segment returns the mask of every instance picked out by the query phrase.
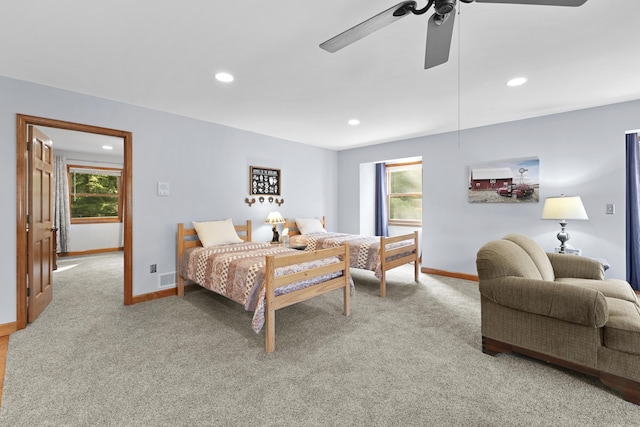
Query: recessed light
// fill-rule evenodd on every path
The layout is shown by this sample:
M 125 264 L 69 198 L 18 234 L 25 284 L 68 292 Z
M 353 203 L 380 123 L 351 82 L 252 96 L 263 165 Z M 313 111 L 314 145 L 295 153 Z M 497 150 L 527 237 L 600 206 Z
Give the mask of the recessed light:
M 510 80 L 506 83 L 508 87 L 509 86 L 512 87 L 519 86 L 527 82 L 527 79 L 524 77 L 518 77 Z
M 235 79 L 234 78 L 231 74 L 224 72 L 220 72 L 216 74 L 215 73 L 215 77 L 218 81 L 228 83 L 233 81 Z
M 113 148 L 113 147 L 108 145 L 104 145 L 101 147 L 105 150 L 112 150 Z
M 356 126 L 360 124 L 360 121 L 357 119 L 352 119 L 348 121 L 348 124 L 352 126 Z

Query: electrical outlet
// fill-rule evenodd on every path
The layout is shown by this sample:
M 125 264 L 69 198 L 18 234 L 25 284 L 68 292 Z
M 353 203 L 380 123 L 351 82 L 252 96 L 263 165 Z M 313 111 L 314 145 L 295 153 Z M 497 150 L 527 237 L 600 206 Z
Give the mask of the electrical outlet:
M 615 212 L 615 204 L 607 204 L 606 207 L 606 214 L 614 214 Z
M 151 264 L 150 267 L 150 273 L 156 273 L 157 271 L 157 265 L 155 264 Z

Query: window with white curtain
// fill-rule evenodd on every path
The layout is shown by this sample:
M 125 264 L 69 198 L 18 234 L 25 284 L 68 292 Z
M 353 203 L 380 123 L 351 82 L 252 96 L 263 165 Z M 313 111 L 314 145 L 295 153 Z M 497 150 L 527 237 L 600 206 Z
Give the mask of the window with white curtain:
M 122 177 L 122 169 L 76 165 L 68 165 L 71 224 L 83 223 L 122 222 L 122 199 L 121 195 Z

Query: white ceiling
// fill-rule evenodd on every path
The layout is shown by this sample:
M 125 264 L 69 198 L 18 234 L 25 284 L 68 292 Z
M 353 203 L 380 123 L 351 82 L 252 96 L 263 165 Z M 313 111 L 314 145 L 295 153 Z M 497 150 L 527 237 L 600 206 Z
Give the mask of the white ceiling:
M 119 137 L 76 131 L 53 128 L 42 126 L 36 126 L 40 130 L 52 140 L 55 151 L 63 150 L 68 152 L 97 154 L 101 156 L 105 156 L 121 158 L 124 162 L 124 139 Z M 103 146 L 108 146 L 112 149 L 105 150 Z
M 590 0 L 579 8 L 522 5 L 459 3 L 449 63 L 430 70 L 423 69 L 427 17 L 431 14 L 409 16 L 333 54 L 318 48 L 319 43 L 396 4 L 400 0 L 325 0 L 314 2 L 285 1 L 156 0 L 152 1 L 21 0 L 1 3 L 0 12 L 0 75 L 191 117 L 290 140 L 337 150 L 631 100 L 640 99 L 640 0 Z M 235 82 L 225 85 L 214 80 L 213 74 L 225 70 L 235 75 Z M 530 82 L 518 88 L 506 88 L 505 81 L 516 76 L 526 76 Z M 352 117 L 362 121 L 356 128 L 346 124 Z

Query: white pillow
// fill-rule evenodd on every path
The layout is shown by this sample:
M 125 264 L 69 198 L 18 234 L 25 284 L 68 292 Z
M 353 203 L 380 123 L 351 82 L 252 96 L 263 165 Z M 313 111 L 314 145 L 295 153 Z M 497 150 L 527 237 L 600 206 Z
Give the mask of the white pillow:
M 318 219 L 312 218 L 306 219 L 308 218 L 296 218 L 296 224 L 299 231 L 302 235 L 317 233 L 326 233 L 326 231 L 323 227 L 321 221 Z
M 231 219 L 227 219 L 223 221 L 192 222 L 193 224 L 199 239 L 204 247 L 208 247 L 234 243 L 241 243 L 244 241 L 238 236 Z

